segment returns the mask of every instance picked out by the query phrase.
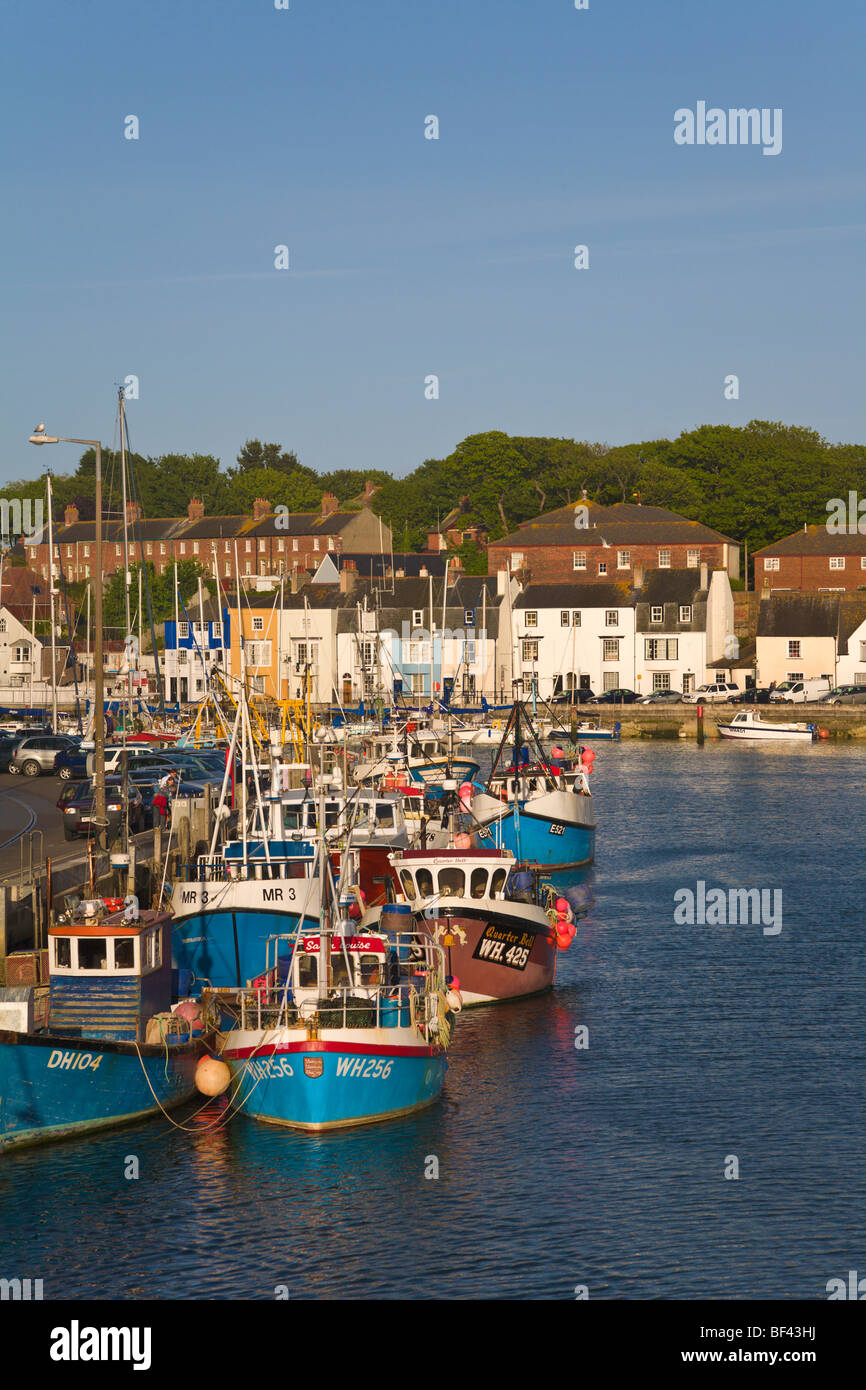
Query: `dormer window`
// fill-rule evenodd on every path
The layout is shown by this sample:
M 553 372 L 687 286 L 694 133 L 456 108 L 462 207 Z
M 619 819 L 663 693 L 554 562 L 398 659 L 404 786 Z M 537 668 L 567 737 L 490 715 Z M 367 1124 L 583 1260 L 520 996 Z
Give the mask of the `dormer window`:
M 692 619 L 692 605 L 681 605 L 679 609 L 679 621 L 682 623 L 691 623 Z
M 423 610 L 413 610 L 413 630 L 423 626 Z
M 650 612 L 650 621 L 653 623 L 661 623 L 663 620 L 663 606 L 652 606 Z

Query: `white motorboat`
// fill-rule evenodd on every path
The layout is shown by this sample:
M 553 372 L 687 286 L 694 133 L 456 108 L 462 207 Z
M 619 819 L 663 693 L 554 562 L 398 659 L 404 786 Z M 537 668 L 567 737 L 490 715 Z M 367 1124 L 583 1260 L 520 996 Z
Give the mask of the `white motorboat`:
M 778 723 L 764 720 L 753 710 L 745 710 L 737 713 L 730 723 L 718 724 L 718 732 L 721 737 L 741 741 L 752 741 L 759 740 L 776 742 L 781 741 L 812 742 L 816 735 L 817 730 L 815 725 L 801 722 L 795 723 Z

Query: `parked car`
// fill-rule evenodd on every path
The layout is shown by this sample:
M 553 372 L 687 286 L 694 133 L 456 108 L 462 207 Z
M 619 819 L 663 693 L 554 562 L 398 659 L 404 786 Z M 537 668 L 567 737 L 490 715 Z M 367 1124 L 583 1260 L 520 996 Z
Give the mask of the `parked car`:
M 818 700 L 822 695 L 831 693 L 831 681 L 826 677 L 783 682 L 771 692 L 770 701 L 776 703 L 804 703 Z
M 58 753 L 71 750 L 75 747 L 74 741 L 65 735 L 41 734 L 26 736 L 19 741 L 10 759 L 9 771 L 32 777 L 53 772 Z
M 681 697 L 684 703 L 708 703 L 731 702 L 741 693 L 738 686 L 732 682 L 719 682 L 708 684 L 703 684 L 695 690 L 686 693 Z
M 69 780 L 65 781 L 55 806 L 62 811 L 67 804 L 77 796 L 82 796 L 91 786 L 90 779 L 80 779 L 75 781 Z
M 818 699 L 818 703 L 840 705 L 866 703 L 866 685 L 845 684 L 835 687 Z
M 618 703 L 629 704 L 637 702 L 639 698 L 637 692 L 624 688 L 616 688 L 590 698 L 587 703 L 592 705 Z
M 769 703 L 771 693 L 769 688 L 751 687 L 742 691 L 736 696 L 731 697 L 731 704 L 749 704 L 756 705 Z
M 8 771 L 12 757 L 17 746 L 23 736 L 19 733 L 5 733 L 0 736 L 0 768 L 4 771 Z
M 93 830 L 94 792 L 92 782 L 88 781 L 76 794 L 68 799 L 63 808 L 63 820 L 64 836 L 67 841 L 72 840 L 81 835 L 89 836 Z M 106 779 L 106 815 L 109 839 L 113 839 L 120 827 L 122 808 L 122 789 L 119 779 Z M 142 793 L 134 783 L 128 785 L 128 817 L 129 829 L 134 833 L 144 828 L 144 810 Z
M 682 695 L 679 690 L 669 689 L 662 689 L 653 691 L 639 699 L 638 703 L 645 705 L 663 703 L 673 703 L 682 701 Z

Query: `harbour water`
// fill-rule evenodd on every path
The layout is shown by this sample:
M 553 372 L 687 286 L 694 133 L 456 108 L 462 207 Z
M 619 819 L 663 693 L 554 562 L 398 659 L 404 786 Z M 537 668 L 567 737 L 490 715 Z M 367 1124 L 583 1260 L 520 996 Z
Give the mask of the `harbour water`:
M 443 1099 L 427 1112 L 382 1126 L 305 1136 L 238 1119 L 212 1130 L 224 1112 L 212 1104 L 193 1121 L 198 1134 L 180 1133 L 163 1119 L 98 1137 L 4 1155 L 0 1161 L 0 1276 L 43 1279 L 44 1298 L 273 1299 L 276 1291 L 291 1298 L 573 1298 L 579 1285 L 594 1299 L 825 1298 L 827 1281 L 866 1264 L 862 1241 L 866 1204 L 862 853 L 866 837 L 866 750 L 856 745 L 785 748 L 629 742 L 600 748 L 593 780 L 598 827 L 596 865 L 583 875 L 593 902 L 548 996 L 459 1017 Z M 675 893 L 715 887 L 781 890 L 781 927 L 675 923 Z M 574 1046 L 579 1028 L 588 1029 L 587 1047 Z

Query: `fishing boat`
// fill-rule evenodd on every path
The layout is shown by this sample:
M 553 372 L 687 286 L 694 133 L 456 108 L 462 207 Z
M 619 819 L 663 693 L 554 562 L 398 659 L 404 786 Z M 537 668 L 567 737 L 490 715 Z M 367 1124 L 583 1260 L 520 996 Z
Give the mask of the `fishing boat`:
M 744 710 L 736 714 L 730 723 L 719 723 L 717 727 L 719 735 L 723 738 L 742 741 L 756 741 L 812 743 L 817 735 L 817 725 L 802 722 L 794 723 L 776 723 L 762 719 L 754 710 Z
M 142 1119 L 176 1105 L 195 1094 L 195 1067 L 205 1048 L 187 1020 L 171 1009 L 170 914 L 90 899 L 53 921 L 48 930 L 49 995 L 46 1027 L 36 1027 L 34 987 L 0 990 L 0 1150 L 68 1137 Z
M 529 717 L 517 701 L 503 735 L 485 790 L 476 791 L 468 802 L 472 840 L 479 848 L 506 848 L 519 860 L 558 870 L 579 868 L 593 862 L 596 828 L 588 777 L 595 755 L 590 749 L 579 768 L 571 768 L 564 774 L 544 756 Z M 514 738 L 511 765 L 502 762 L 510 734 Z M 523 744 L 523 730 L 535 748 L 535 758 L 530 760 L 530 747 Z
M 447 970 L 467 1006 L 504 1001 L 541 993 L 551 988 L 555 980 L 558 951 L 569 947 L 573 938 L 572 913 L 568 903 L 540 882 L 538 874 L 518 866 L 510 852 L 492 849 L 469 849 L 456 847 L 432 852 L 417 850 L 396 851 L 390 855 L 397 890 L 418 922 L 446 950 Z
M 218 1037 L 218 1048 L 237 1080 L 243 1113 L 266 1123 L 313 1131 L 343 1128 L 404 1116 L 434 1103 L 444 1083 L 454 1010 L 463 1006 L 459 994 L 446 984 L 444 951 L 425 931 L 387 931 L 383 920 L 373 932 L 334 912 L 335 896 L 327 860 L 321 871 L 332 889 L 315 933 L 275 934 L 266 945 L 265 970 L 232 996 L 223 991 L 215 998 L 227 1025 Z

